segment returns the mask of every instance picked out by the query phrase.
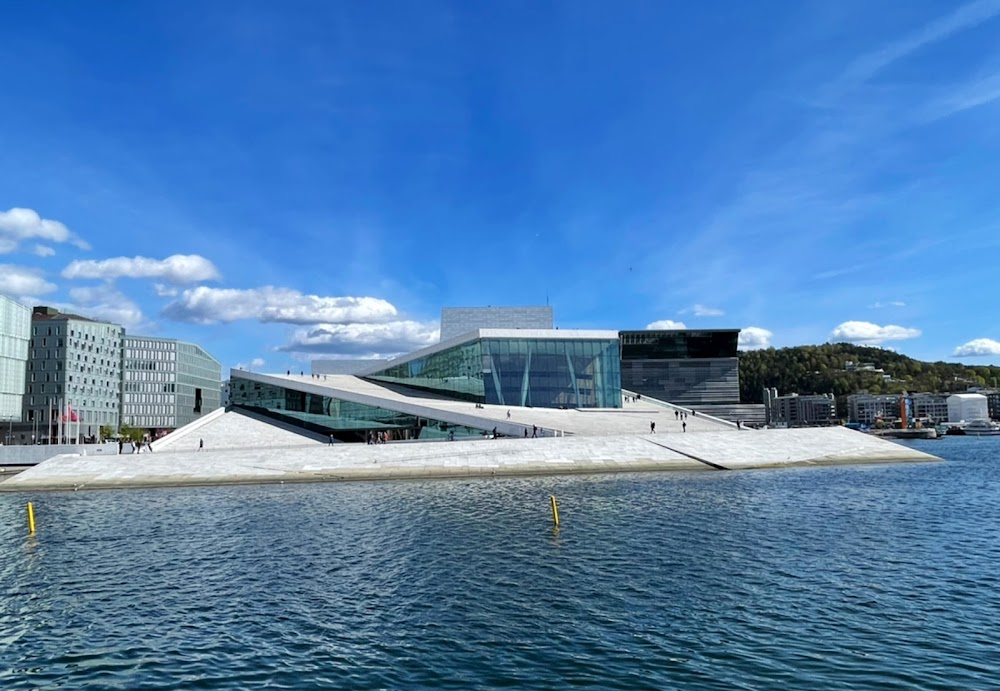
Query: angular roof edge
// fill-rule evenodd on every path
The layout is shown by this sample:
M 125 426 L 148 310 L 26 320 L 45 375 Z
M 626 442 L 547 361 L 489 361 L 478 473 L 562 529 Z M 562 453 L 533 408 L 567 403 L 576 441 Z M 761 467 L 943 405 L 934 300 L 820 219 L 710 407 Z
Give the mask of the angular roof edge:
M 470 331 L 405 355 L 377 363 L 373 367 L 358 371 L 357 376 L 367 376 L 379 371 L 473 341 L 483 339 L 512 339 L 517 338 L 539 340 L 618 340 L 620 333 L 616 330 L 576 330 L 554 329 L 500 329 L 484 328 Z

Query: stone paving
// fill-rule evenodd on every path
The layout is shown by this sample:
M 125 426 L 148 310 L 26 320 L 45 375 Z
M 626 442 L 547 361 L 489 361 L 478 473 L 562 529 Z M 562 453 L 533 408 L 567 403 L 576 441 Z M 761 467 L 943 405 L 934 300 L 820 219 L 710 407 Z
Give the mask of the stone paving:
M 664 470 L 717 470 L 840 463 L 931 461 L 939 459 L 904 446 L 840 428 L 690 434 L 558 437 L 535 439 L 508 439 L 444 442 L 405 442 L 381 445 L 344 444 L 265 448 L 234 448 L 104 457 L 58 456 L 0 483 L 0 491 L 22 491 L 48 489 L 84 489 L 217 484 L 365 480 L 397 478 L 543 475 Z
M 181 428 L 153 443 L 153 453 L 172 453 L 182 451 L 197 451 L 202 440 L 206 450 L 225 449 L 268 448 L 296 446 L 315 446 L 321 443 L 313 437 L 293 430 L 287 425 L 275 424 L 232 410 L 219 409 L 191 424 Z

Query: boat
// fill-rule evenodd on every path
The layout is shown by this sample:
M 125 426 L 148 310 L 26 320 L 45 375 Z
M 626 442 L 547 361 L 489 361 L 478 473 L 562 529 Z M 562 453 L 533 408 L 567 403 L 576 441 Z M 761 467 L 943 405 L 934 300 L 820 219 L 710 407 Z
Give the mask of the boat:
M 968 423 L 956 423 L 950 424 L 946 434 L 951 435 L 980 436 L 1000 436 L 1000 424 L 987 420 L 975 420 Z

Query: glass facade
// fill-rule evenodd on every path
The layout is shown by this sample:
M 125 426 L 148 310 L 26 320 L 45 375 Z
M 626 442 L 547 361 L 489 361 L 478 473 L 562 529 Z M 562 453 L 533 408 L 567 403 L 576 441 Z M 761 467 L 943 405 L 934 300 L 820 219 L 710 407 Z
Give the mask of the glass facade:
M 365 377 L 379 382 L 392 383 L 440 393 L 455 398 L 489 404 L 559 408 L 621 408 L 621 375 L 618 340 L 484 338 L 471 341 L 398 364 Z
M 649 330 L 620 332 L 622 358 L 621 365 L 622 388 L 640 394 L 680 405 L 734 404 L 739 402 L 738 330 L 675 330 L 661 331 Z
M 331 435 L 342 442 L 365 442 L 370 432 L 384 432 L 393 440 L 475 437 L 485 434 L 486 430 L 467 427 L 381 408 L 241 378 L 235 371 L 230 382 L 231 405 L 324 435 Z
M 123 375 L 122 424 L 147 429 L 170 429 L 183 426 L 220 407 L 221 389 L 221 364 L 197 345 L 169 339 L 134 336 L 128 336 L 125 340 Z
M 61 315 L 50 310 L 43 313 L 35 312 L 32 318 L 23 421 L 33 424 L 35 438 L 56 440 L 77 434 L 82 437 L 98 437 L 102 425 L 118 429 L 120 418 L 121 372 L 124 329 L 118 325 L 94 321 L 73 315 Z M 72 426 L 60 423 L 75 422 Z
M 31 309 L 4 296 L 0 296 L 0 421 L 20 421 L 22 416 L 22 401 L 25 390 L 26 365 L 29 349 L 29 342 L 31 330 Z

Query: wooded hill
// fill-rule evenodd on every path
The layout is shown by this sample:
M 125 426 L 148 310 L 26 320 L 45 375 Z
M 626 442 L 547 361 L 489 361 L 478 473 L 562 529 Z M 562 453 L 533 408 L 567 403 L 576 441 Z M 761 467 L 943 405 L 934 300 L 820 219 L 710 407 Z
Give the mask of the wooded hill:
M 764 387 L 776 387 L 779 393 L 834 393 L 838 398 L 838 409 L 844 405 L 844 396 L 866 389 L 872 394 L 915 392 L 961 392 L 974 385 L 1000 388 L 1000 366 L 971 366 L 943 362 L 927 363 L 880 348 L 837 343 L 820 345 L 740 352 L 740 376 L 741 398 L 743 402 L 762 403 Z M 860 364 L 871 364 L 892 377 L 886 381 L 881 373 L 860 370 L 845 371 L 848 360 Z

